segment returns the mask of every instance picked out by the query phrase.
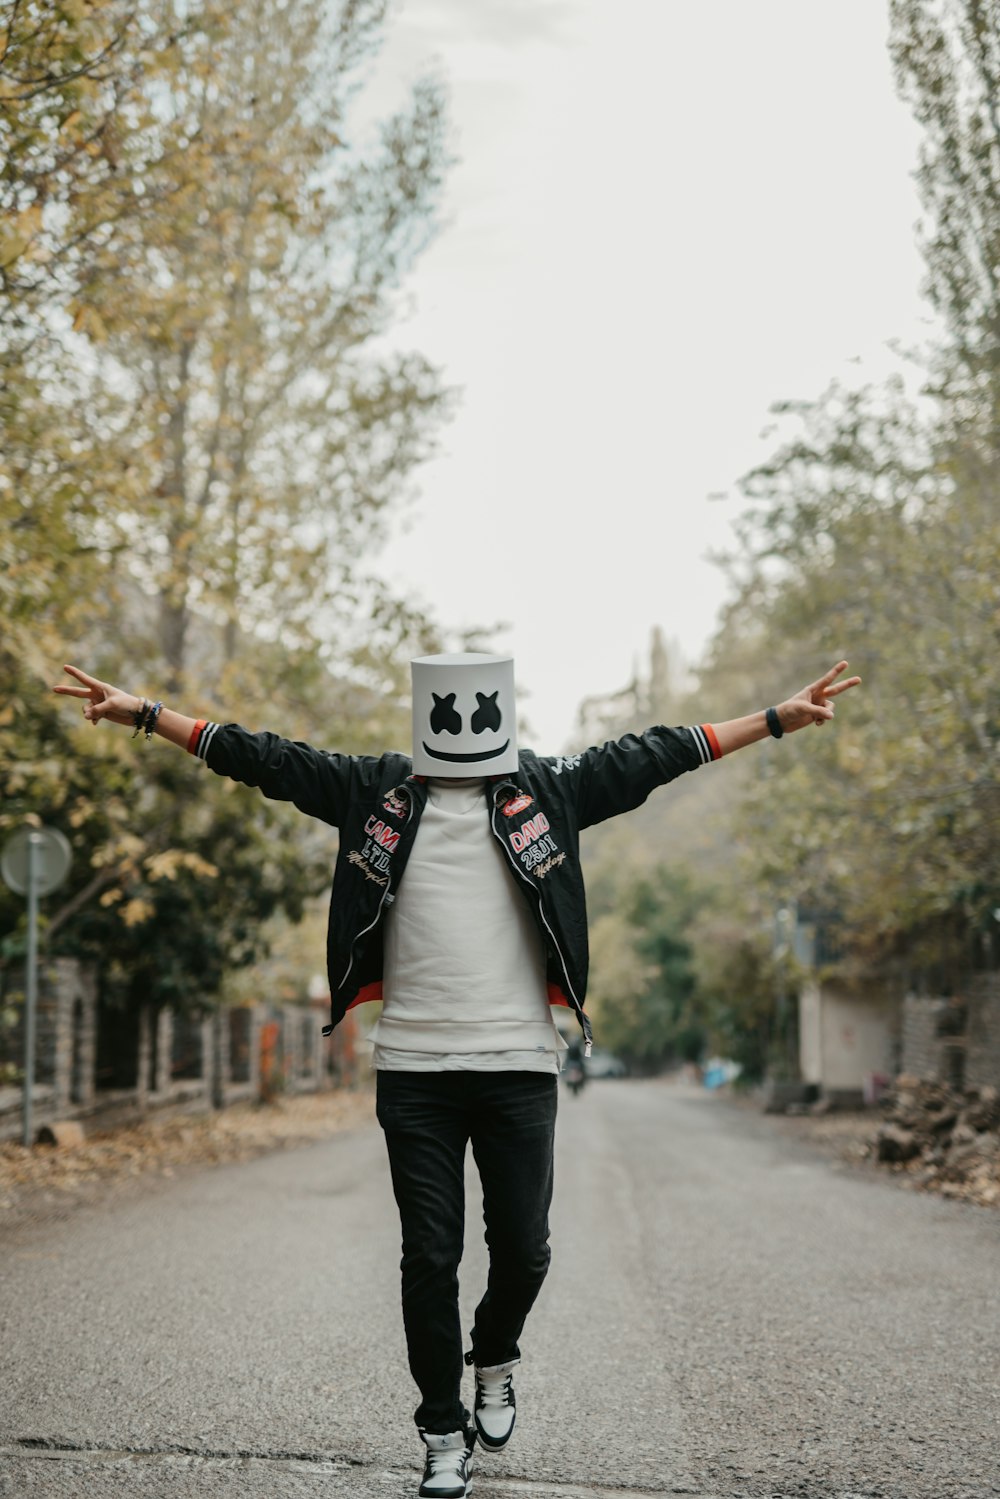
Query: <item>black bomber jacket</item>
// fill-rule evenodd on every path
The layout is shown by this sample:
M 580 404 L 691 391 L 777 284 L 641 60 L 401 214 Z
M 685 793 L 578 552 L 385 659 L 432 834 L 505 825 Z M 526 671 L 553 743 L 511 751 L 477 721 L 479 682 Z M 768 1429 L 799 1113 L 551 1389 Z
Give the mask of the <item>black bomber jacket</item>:
M 353 1005 L 382 998 L 383 916 L 400 885 L 427 798 L 426 778 L 414 775 L 410 758 L 394 751 L 375 758 L 326 752 L 267 732 L 253 733 L 238 725 L 197 722 L 188 747 L 215 772 L 261 790 L 269 798 L 292 802 L 298 809 L 337 828 L 340 835 L 329 915 L 327 955 L 331 1000 L 330 1032 Z M 579 830 L 640 806 L 655 788 L 721 755 L 711 725 L 688 728 L 656 727 L 570 756 L 544 757 L 521 750 L 517 771 L 486 780 L 485 797 L 491 828 L 509 863 L 514 882 L 528 903 L 545 944 L 549 1003 L 570 1005 L 577 1014 L 589 1052 L 592 1034 L 584 1008 L 588 967 L 587 917 L 579 845 Z

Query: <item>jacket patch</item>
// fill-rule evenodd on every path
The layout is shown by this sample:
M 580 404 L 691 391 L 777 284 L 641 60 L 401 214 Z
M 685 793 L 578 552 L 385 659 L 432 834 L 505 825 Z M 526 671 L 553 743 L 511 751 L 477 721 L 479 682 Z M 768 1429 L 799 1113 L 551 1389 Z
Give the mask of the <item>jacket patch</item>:
M 387 825 L 373 814 L 365 822 L 364 831 L 368 835 L 361 850 L 353 850 L 347 856 L 348 862 L 361 869 L 367 878 L 382 886 L 387 885 L 391 866 L 391 857 L 399 843 L 401 834 Z
M 365 831 L 369 836 L 369 841 L 377 845 L 388 853 L 393 852 L 397 846 L 400 838 L 400 833 L 387 827 L 381 820 L 372 815 L 367 820 L 365 824 Z
M 538 812 L 534 818 L 529 819 L 521 825 L 520 829 L 514 830 L 510 833 L 511 844 L 515 851 L 520 854 L 527 846 L 549 831 L 550 826 L 549 821 L 544 812 Z
M 387 794 L 382 804 L 383 810 L 391 815 L 399 817 L 405 816 L 408 809 L 407 803 L 394 787 Z
M 503 814 L 507 817 L 511 817 L 524 810 L 532 804 L 533 797 L 523 792 L 520 792 L 502 807 Z
M 544 812 L 539 811 L 534 817 L 527 820 L 509 834 L 510 842 L 524 870 L 542 877 L 565 860 L 565 852 L 560 851 L 551 832 L 549 820 Z
M 357 850 L 351 850 L 346 857 L 347 862 L 361 869 L 366 878 L 383 887 L 388 884 L 388 873 L 380 874 L 371 868 L 365 854 Z M 370 846 L 366 843 L 366 849 Z M 382 855 L 387 859 L 387 855 Z
M 556 857 L 561 861 L 565 859 L 565 853 L 559 851 L 551 833 L 546 833 L 541 835 L 538 841 L 529 846 L 519 854 L 520 863 L 527 872 L 534 872 L 547 860 Z

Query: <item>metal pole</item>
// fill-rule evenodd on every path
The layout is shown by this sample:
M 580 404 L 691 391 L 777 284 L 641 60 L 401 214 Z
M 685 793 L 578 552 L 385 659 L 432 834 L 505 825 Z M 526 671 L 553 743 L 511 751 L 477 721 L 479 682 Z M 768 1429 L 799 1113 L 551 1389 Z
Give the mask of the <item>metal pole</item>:
M 23 1144 L 30 1148 L 33 1139 L 32 1120 L 32 1095 L 35 1066 L 35 1038 L 37 995 L 38 846 L 41 840 L 34 831 L 28 836 L 27 861 L 28 938 L 27 946 L 25 1027 L 24 1034 L 24 1061 Z

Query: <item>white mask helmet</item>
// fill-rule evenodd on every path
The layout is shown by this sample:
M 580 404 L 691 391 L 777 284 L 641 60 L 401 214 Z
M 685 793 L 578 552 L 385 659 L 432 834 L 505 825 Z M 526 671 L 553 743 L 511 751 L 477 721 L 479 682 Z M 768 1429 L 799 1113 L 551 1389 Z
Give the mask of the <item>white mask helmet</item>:
M 413 772 L 440 778 L 465 778 L 515 772 L 518 764 L 513 658 L 477 653 L 429 655 L 412 661 L 413 737 Z

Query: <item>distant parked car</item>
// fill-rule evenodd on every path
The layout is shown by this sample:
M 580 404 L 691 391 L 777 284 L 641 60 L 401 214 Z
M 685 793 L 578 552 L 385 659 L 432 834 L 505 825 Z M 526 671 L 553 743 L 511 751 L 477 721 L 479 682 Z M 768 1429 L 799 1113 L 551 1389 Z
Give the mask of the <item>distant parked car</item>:
M 610 1052 L 601 1048 L 594 1048 L 590 1057 L 585 1060 L 584 1065 L 587 1079 L 610 1078 L 619 1078 L 628 1076 L 628 1068 L 624 1061 Z

